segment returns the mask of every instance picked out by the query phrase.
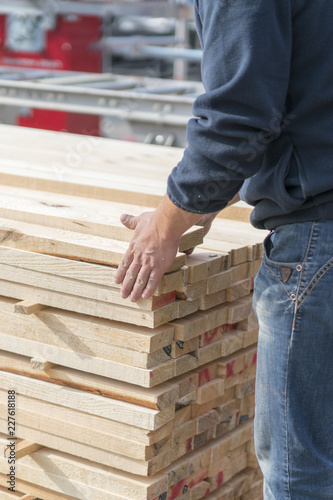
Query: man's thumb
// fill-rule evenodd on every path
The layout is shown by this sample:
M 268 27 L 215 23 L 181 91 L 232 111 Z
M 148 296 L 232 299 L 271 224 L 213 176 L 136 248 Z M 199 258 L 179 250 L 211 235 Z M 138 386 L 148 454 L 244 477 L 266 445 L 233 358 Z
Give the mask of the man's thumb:
M 138 222 L 138 218 L 134 216 L 127 214 L 122 214 L 120 218 L 121 223 L 126 227 L 129 229 L 134 230 L 135 230 L 136 227 Z

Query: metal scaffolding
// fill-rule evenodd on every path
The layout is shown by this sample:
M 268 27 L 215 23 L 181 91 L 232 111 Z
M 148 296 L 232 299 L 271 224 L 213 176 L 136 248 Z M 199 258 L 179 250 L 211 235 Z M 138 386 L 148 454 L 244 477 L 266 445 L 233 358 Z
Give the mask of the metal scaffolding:
M 182 147 L 186 147 L 186 126 L 192 114 L 192 108 L 195 98 L 204 91 L 202 83 L 141 77 L 129 77 L 110 74 L 81 73 L 18 69 L 14 68 L 0 68 L 0 102 L 1 106 L 0 119 L 7 124 L 8 108 L 14 108 L 18 111 L 28 113 L 31 108 L 61 111 L 104 116 L 101 127 L 103 135 L 120 139 L 118 131 L 125 129 L 131 131 L 124 135 L 132 135 L 137 141 L 171 145 Z

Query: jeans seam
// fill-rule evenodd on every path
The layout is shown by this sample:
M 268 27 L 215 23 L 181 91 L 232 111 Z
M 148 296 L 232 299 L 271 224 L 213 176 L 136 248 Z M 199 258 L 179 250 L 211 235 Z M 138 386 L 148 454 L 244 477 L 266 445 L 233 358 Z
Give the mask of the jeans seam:
M 302 270 L 299 279 L 296 294 L 296 299 L 294 309 L 291 335 L 290 342 L 288 350 L 287 371 L 287 375 L 285 399 L 285 406 L 286 410 L 285 412 L 286 438 L 287 460 L 287 480 L 289 500 L 292 500 L 291 494 L 290 463 L 289 435 L 288 416 L 289 408 L 288 403 L 289 377 L 289 371 L 291 354 L 293 343 L 294 337 L 294 333 L 296 326 L 296 322 L 298 307 L 299 307 L 298 300 L 304 270 L 304 266 L 309 256 L 311 246 L 313 238 L 315 227 L 315 222 L 313 222 L 307 248 L 304 259 L 302 263 Z
M 301 301 L 297 306 L 297 309 L 301 306 L 319 282 L 333 266 L 333 258 L 331 258 L 324 267 L 320 269 L 312 279 L 311 281 L 301 296 L 302 300 Z
M 311 246 L 313 238 L 314 232 L 316 226 L 316 222 L 313 222 L 309 239 L 306 252 L 304 259 L 302 263 L 302 270 L 300 274 L 299 280 L 296 293 L 296 297 L 294 314 L 292 330 L 294 331 L 296 326 L 296 314 L 300 305 L 299 302 L 299 297 L 302 280 L 304 269 L 305 264 L 309 256 Z M 301 295 L 300 297 L 302 297 L 302 293 Z
M 289 380 L 288 373 L 289 375 L 290 358 L 293 340 L 293 333 L 294 329 L 293 327 L 291 334 L 290 344 L 288 350 L 287 368 L 286 379 L 285 403 L 285 421 L 286 435 L 287 467 L 287 484 L 289 500 L 291 500 L 290 475 L 290 459 L 289 440 L 289 436 L 288 415 L 289 411 L 288 400 Z M 295 310 L 294 315 L 295 317 Z M 294 320 L 293 323 L 294 326 Z

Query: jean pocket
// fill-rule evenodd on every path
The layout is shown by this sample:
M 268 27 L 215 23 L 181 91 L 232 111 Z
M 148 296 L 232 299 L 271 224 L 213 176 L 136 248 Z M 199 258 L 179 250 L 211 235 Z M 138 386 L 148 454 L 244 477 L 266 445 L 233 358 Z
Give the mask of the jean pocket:
M 271 251 L 274 246 L 274 245 L 272 242 L 272 237 L 273 231 L 271 231 L 265 238 L 263 242 L 263 248 L 266 259 L 269 259 Z

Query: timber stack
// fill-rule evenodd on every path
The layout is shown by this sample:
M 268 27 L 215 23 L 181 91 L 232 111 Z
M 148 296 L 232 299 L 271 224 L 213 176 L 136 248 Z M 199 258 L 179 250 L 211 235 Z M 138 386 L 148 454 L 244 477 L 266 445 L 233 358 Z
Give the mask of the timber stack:
M 121 213 L 137 215 L 157 204 L 163 195 L 170 165 L 182 151 L 99 139 L 98 148 L 83 157 L 80 169 L 60 173 L 48 159 L 48 155 L 57 155 L 70 144 L 72 148 L 84 139 L 64 134 L 0 127 L 5 139 L 0 149 L 2 160 L 0 167 L 0 396 L 0 497 L 4 499 L 25 498 L 51 500 L 260 500 L 262 496 L 262 478 L 254 455 L 253 442 L 254 399 L 258 327 L 251 308 L 253 281 L 261 261 L 263 235 L 248 223 L 249 209 L 241 203 L 214 221 L 211 231 L 203 241 L 203 229 L 196 226 L 183 235 L 178 255 L 151 298 L 133 303 L 120 297 L 120 287 L 112 282 L 115 272 L 133 234 L 118 222 Z M 16 461 L 15 494 L 8 491 L 8 391 L 16 391 L 15 413 Z M 193 254 L 187 257 L 184 252 L 195 246 Z M 42 150 L 35 145 L 45 143 Z

